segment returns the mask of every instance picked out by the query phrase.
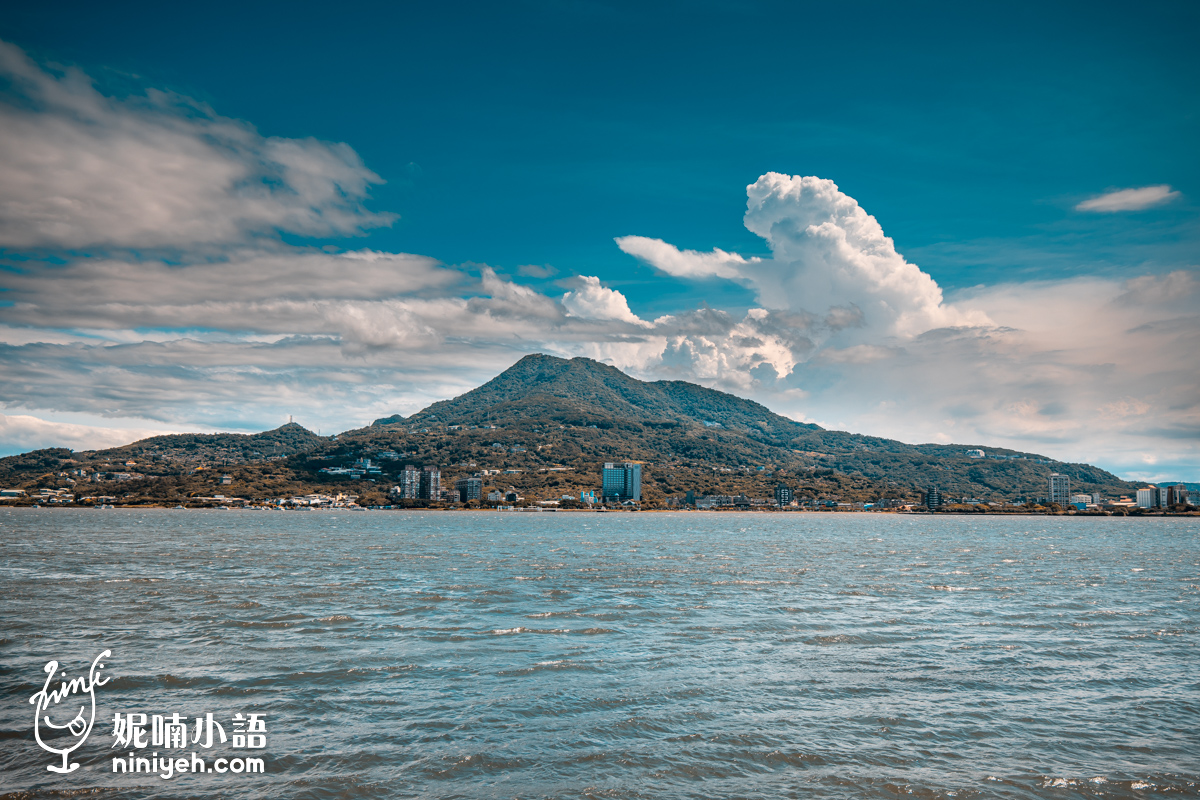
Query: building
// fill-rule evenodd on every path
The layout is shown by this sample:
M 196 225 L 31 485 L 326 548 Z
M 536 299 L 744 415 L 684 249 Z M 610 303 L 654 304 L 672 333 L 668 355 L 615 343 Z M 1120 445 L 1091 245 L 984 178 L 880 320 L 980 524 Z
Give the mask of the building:
M 418 495 L 419 499 L 435 501 L 441 498 L 440 471 L 438 467 L 433 465 L 426 465 L 420 473 L 419 482 Z
M 1052 473 L 1048 478 L 1049 490 L 1048 499 L 1050 503 L 1056 503 L 1061 507 L 1065 507 L 1070 504 L 1071 500 L 1070 480 L 1068 476 L 1057 473 Z
M 971 458 L 975 458 L 980 459 L 985 458 L 985 452 L 981 449 L 972 449 L 966 451 L 966 455 Z
M 1154 487 L 1138 489 L 1136 495 L 1136 503 L 1139 508 L 1152 508 L 1157 507 L 1158 499 L 1158 489 Z
M 1166 507 L 1171 507 L 1175 505 L 1187 505 L 1189 493 L 1186 484 L 1182 483 L 1167 487 L 1167 498 Z
M 488 493 L 487 498 L 488 502 L 499 503 L 504 501 L 504 493 L 497 489 L 494 489 Z
M 627 462 L 619 465 L 611 462 L 604 465 L 602 476 L 602 501 L 623 502 L 629 500 L 641 502 L 641 475 L 642 465 L 638 463 Z
M 793 490 L 788 486 L 782 483 L 775 486 L 774 494 L 775 504 L 780 508 L 788 506 L 792 503 L 794 495 Z
M 739 507 L 748 508 L 753 504 L 751 500 L 743 494 L 735 496 L 720 495 L 702 496 L 695 496 L 694 501 L 697 509 L 706 509 L 726 507 Z
M 455 482 L 455 489 L 458 495 L 458 501 L 465 503 L 471 501 L 478 501 L 482 500 L 483 494 L 483 482 L 482 478 L 476 477 L 458 478 Z
M 595 490 L 590 490 L 588 491 L 581 491 L 579 497 L 580 501 L 589 505 L 594 505 L 596 501 Z
M 232 485 L 232 477 L 229 475 L 222 475 L 219 480 L 219 485 Z
M 925 504 L 927 508 L 932 509 L 940 508 L 944 502 L 940 488 L 935 485 L 926 491 L 926 500 Z
M 371 460 L 364 456 L 354 462 L 353 469 L 362 474 L 381 474 L 383 470 L 378 466 L 373 464 Z
M 399 474 L 399 481 L 396 494 L 400 499 L 415 500 L 419 498 L 420 484 L 420 471 L 413 465 L 405 465 Z

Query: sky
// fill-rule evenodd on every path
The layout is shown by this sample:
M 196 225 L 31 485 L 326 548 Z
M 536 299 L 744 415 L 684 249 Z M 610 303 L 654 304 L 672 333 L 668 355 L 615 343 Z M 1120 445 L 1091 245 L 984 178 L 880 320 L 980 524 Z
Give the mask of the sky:
M 643 379 L 684 379 L 752 398 L 799 421 L 909 441 L 1011 448 L 1100 465 L 1129 480 L 1200 480 L 1200 173 L 1195 144 L 1200 138 L 1200 10 L 1193 4 L 909 4 L 516 2 L 508 4 L 66 4 L 8 4 L 0 13 L 0 455 L 55 445 L 81 449 L 119 444 L 160 431 L 262 431 L 289 419 L 330 434 L 471 390 L 530 352 L 599 358 Z

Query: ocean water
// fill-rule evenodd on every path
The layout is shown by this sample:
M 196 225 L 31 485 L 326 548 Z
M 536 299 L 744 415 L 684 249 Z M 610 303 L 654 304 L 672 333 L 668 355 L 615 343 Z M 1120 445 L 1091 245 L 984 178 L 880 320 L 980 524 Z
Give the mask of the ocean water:
M 0 509 L 0 793 L 3 797 L 254 798 L 1034 798 L 1200 796 L 1200 524 L 1196 519 L 935 518 L 861 514 L 542 514 Z M 264 749 L 146 747 L 135 755 L 260 756 L 264 774 L 115 774 L 114 713 L 213 718 L 231 735 L 233 714 L 259 714 L 266 725 Z M 43 687 L 45 662 L 58 659 L 74 678 L 104 649 L 107 684 L 96 689 L 97 723 L 71 759 L 83 766 L 67 776 L 46 771 L 60 760 L 34 742 L 31 696 Z

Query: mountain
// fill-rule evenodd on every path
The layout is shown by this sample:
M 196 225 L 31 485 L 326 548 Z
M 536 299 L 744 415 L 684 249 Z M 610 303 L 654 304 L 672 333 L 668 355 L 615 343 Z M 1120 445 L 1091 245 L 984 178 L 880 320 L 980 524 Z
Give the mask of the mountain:
M 64 448 L 49 448 L 0 459 L 0 485 L 24 488 L 63 488 L 69 471 L 120 473 L 122 489 L 143 489 L 163 479 L 180 477 L 199 468 L 223 468 L 280 461 L 312 450 L 328 442 L 330 438 L 319 436 L 295 423 L 288 423 L 276 429 L 255 434 L 171 434 L 152 437 L 123 446 L 104 450 L 73 452 Z M 110 481 L 89 486 L 102 494 Z M 208 477 L 203 477 L 171 485 L 189 486 Z
M 1119 497 L 1137 487 L 1095 466 L 1059 462 L 1041 455 L 975 445 L 908 444 L 894 440 L 829 430 L 778 415 L 759 403 L 682 381 L 640 381 L 610 366 L 585 358 L 563 359 L 535 353 L 526 357 L 485 384 L 458 397 L 436 403 L 408 417 L 396 415 L 332 437 L 321 437 L 293 423 L 259 434 L 186 434 L 159 436 L 109 450 L 77 453 L 53 448 L 0 460 L 0 484 L 30 489 L 75 486 L 69 473 L 106 473 L 108 482 L 87 484 L 88 491 L 113 495 L 115 479 L 131 502 L 167 502 L 219 492 L 242 497 L 274 497 L 318 491 L 355 493 L 366 502 L 382 503 L 403 464 L 439 465 L 445 487 L 458 477 L 485 471 L 487 488 L 514 488 L 531 499 L 556 499 L 599 487 L 601 466 L 608 461 L 643 461 L 643 497 L 650 506 L 686 492 L 770 497 L 777 482 L 793 486 L 799 496 L 850 501 L 881 499 L 919 500 L 924 489 L 937 484 L 947 496 L 999 500 L 1045 496 L 1051 471 L 1071 476 L 1073 490 Z M 327 468 L 348 466 L 365 457 L 380 471 L 352 478 Z M 986 457 L 972 457 L 969 450 L 984 450 Z
M 527 355 L 487 384 L 451 400 L 437 402 L 407 419 L 397 416 L 374 421 L 376 425 L 400 422 L 412 425 L 444 424 L 475 425 L 544 417 L 579 426 L 616 418 L 654 425 L 661 422 L 692 423 L 758 433 L 775 432 L 778 438 L 821 429 L 783 417 L 752 401 L 683 381 L 642 382 L 615 368 L 587 358 L 563 359 L 541 354 Z
M 151 437 L 121 447 L 90 453 L 95 457 L 119 460 L 123 457 L 136 459 L 157 457 L 169 461 L 199 461 L 237 464 L 286 457 L 310 451 L 327 442 L 328 438 L 319 436 L 292 421 L 275 429 L 255 434 L 218 433 L 214 434 L 171 434 Z
M 371 430 L 401 429 L 430 433 L 458 426 L 460 436 L 470 436 L 472 426 L 494 425 L 508 433 L 518 431 L 549 446 L 563 464 L 573 463 L 580 454 L 607 460 L 637 458 L 687 472 L 771 466 L 772 470 L 808 476 L 817 471 L 867 478 L 874 491 L 894 490 L 908 495 L 935 483 L 954 494 L 1006 498 L 1045 495 L 1050 472 L 1069 474 L 1078 490 L 1114 494 L 1130 492 L 1134 486 L 1092 465 L 1059 462 L 1042 455 L 974 444 L 908 444 L 894 440 L 830 430 L 777 415 L 759 403 L 682 381 L 641 382 L 615 368 L 586 358 L 563 359 L 541 354 L 528 355 L 484 385 L 455 398 L 433 404 L 410 417 L 394 416 L 374 421 Z M 603 448 L 589 447 L 589 437 L 578 430 L 592 427 L 608 432 Z M 371 438 L 362 431 L 345 433 L 342 438 Z M 971 458 L 968 450 L 985 450 L 986 458 Z

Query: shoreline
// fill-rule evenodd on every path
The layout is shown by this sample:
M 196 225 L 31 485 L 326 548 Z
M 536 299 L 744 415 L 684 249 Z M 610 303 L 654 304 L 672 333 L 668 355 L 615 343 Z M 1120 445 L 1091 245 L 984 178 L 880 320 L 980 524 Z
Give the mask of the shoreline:
M 301 513 L 316 512 L 454 512 L 520 514 L 593 514 L 597 513 L 680 514 L 852 514 L 898 515 L 920 517 L 958 516 L 977 517 L 1046 517 L 1117 518 L 1200 517 L 1200 510 L 1184 511 L 1167 511 L 1138 509 L 1125 513 L 1106 511 L 1091 512 L 999 510 L 977 511 L 963 510 L 930 512 L 895 509 L 866 510 L 854 509 L 786 509 L 770 508 L 748 509 L 702 509 L 655 508 L 651 509 L 584 508 L 573 509 L 534 507 L 507 508 L 437 507 L 416 507 L 410 508 L 363 506 L 285 507 L 261 505 L 238 506 L 226 505 L 198 505 L 188 506 L 157 504 L 140 504 L 130 505 L 108 504 L 96 505 L 17 503 L 0 504 L 0 509 L 61 510 L 156 510 L 193 511 L 240 511 Z

